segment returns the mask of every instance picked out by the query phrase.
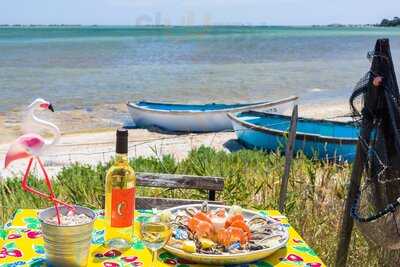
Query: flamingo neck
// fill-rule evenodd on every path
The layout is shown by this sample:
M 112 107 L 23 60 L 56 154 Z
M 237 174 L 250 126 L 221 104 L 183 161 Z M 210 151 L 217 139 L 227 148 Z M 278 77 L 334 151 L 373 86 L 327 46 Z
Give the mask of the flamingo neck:
M 50 131 L 51 132 L 52 132 L 54 139 L 49 142 L 46 141 L 45 147 L 50 147 L 58 143 L 61 134 L 59 129 L 56 125 L 52 123 L 39 118 L 34 114 L 35 109 L 30 109 L 28 112 L 27 118 L 28 118 L 34 123 L 41 126 L 41 127 Z

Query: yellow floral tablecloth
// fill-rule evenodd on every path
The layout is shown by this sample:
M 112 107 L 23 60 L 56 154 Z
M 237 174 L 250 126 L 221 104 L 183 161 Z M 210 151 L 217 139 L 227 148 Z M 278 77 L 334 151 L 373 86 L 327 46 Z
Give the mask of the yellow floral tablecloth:
M 15 214 L 11 220 L 5 225 L 4 229 L 0 229 L 0 267 L 10 267 L 27 266 L 38 267 L 47 266 L 45 258 L 45 253 L 40 230 L 40 223 L 37 218 L 38 210 L 33 210 L 19 209 Z M 122 253 L 120 251 L 107 249 L 102 245 L 104 240 L 104 216 L 103 211 L 96 211 L 97 216 L 92 237 L 92 243 L 89 262 L 88 266 L 111 267 L 141 266 L 145 267 L 150 265 L 151 255 L 142 242 L 136 237 L 134 241 L 131 249 Z M 277 211 L 261 211 L 261 215 L 267 215 L 278 218 L 289 228 L 290 238 L 287 247 L 281 249 L 269 257 L 262 261 L 256 262 L 250 264 L 238 265 L 241 267 L 265 267 L 276 266 L 283 267 L 287 266 L 310 267 L 314 267 L 325 266 L 315 253 L 304 241 L 294 229 L 290 226 L 285 218 Z M 177 258 L 168 252 L 162 251 L 159 255 L 159 267 L 186 267 L 195 266 L 199 267 L 202 265 L 196 265 Z M 141 221 L 145 220 L 152 211 L 141 210 L 135 212 L 135 222 L 138 226 Z

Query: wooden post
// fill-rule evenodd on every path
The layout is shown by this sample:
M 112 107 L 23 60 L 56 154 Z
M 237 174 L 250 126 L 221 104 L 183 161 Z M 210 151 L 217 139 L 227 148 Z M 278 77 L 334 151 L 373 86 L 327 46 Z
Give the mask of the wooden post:
M 278 207 L 279 205 L 279 210 L 282 214 L 284 212 L 285 208 L 287 193 L 288 181 L 290 172 L 291 162 L 293 157 L 293 153 L 296 136 L 297 125 L 298 115 L 298 105 L 296 104 L 293 109 L 292 114 L 290 127 L 287 145 L 286 144 L 285 158 L 285 162 L 284 173 L 282 177 L 280 192 L 279 202 Z
M 351 216 L 351 209 L 354 202 L 359 191 L 362 176 L 364 168 L 367 155 L 367 149 L 363 147 L 362 141 L 360 139 L 357 144 L 355 160 L 353 166 L 350 184 L 345 204 L 345 208 L 343 214 L 342 224 L 341 229 L 339 236 L 339 241 L 337 250 L 335 266 L 338 267 L 342 267 L 346 266 L 347 259 L 350 241 L 354 222 Z M 363 125 L 361 129 L 360 135 L 365 141 L 369 143 L 369 136 L 372 129 L 367 125 Z
M 208 200 L 213 201 L 215 201 L 216 197 L 216 193 L 215 190 L 209 190 L 208 195 Z
M 361 127 L 359 140 L 357 144 L 355 160 L 354 159 L 350 183 L 344 209 L 341 228 L 339 235 L 339 240 L 337 249 L 335 267 L 342 267 L 346 266 L 348 253 L 354 221 L 351 216 L 351 209 L 354 202 L 359 191 L 362 176 L 367 158 L 368 148 L 364 146 L 368 146 L 370 141 L 370 136 L 372 129 L 372 124 L 370 121 L 363 119 Z M 365 99 L 364 108 L 371 111 L 376 110 L 379 88 L 372 87 L 366 92 Z M 388 50 L 389 42 L 387 39 L 379 39 L 376 43 L 375 50 L 375 54 L 386 55 Z M 386 64 L 381 57 L 374 57 L 371 67 L 371 71 L 378 74 L 382 64 Z

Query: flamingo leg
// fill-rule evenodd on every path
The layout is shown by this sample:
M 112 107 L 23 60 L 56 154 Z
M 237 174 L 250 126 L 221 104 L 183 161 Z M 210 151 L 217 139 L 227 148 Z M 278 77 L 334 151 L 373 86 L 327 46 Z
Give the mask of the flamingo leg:
M 59 225 L 61 224 L 59 206 L 58 208 L 58 204 L 55 198 L 54 191 L 53 191 L 51 182 L 48 176 L 47 172 L 44 167 L 44 166 L 39 157 L 36 157 L 36 159 L 40 166 L 45 179 L 45 181 L 49 191 L 50 197 L 54 204 Z
M 28 165 L 22 180 L 22 188 L 26 191 L 30 191 L 28 186 L 27 183 L 27 179 L 30 172 L 31 166 L 32 166 L 33 158 L 30 158 Z
M 67 207 L 70 210 L 74 210 L 75 208 L 71 205 L 57 199 L 55 197 L 52 187 L 52 185 L 44 166 L 39 157 L 36 158 L 40 166 L 42 171 L 45 178 L 45 181 L 48 187 L 50 194 L 50 199 L 51 197 L 53 201 L 57 202 L 57 203 Z
M 26 171 L 23 177 L 22 184 L 22 188 L 26 191 L 36 194 L 53 202 L 55 206 L 57 218 L 59 224 L 61 223 L 60 218 L 59 204 L 64 205 L 70 210 L 74 210 L 74 207 L 59 200 L 55 198 L 55 196 L 52 187 L 51 182 L 45 169 L 43 164 L 37 156 L 36 159 L 40 166 L 44 176 L 46 184 L 49 190 L 50 195 L 48 195 L 30 187 L 29 187 L 27 182 L 30 171 L 33 161 L 34 157 L 31 157 L 28 164 Z
M 23 177 L 22 183 L 22 187 L 25 191 L 30 192 L 34 194 L 38 195 L 49 200 L 55 201 L 59 204 L 63 205 L 71 209 L 74 209 L 73 206 L 72 206 L 57 199 L 51 199 L 51 196 L 48 195 L 28 186 L 27 181 L 29 175 L 33 160 L 33 158 L 31 158 L 28 164 L 28 166 L 25 173 Z
M 22 188 L 27 191 L 33 193 L 34 193 L 46 198 L 50 198 L 52 200 L 54 199 L 54 195 L 51 190 L 50 195 L 50 196 L 47 195 L 34 189 L 29 187 L 27 183 L 27 180 L 29 175 L 33 160 L 33 157 L 31 157 L 27 168 L 22 181 Z M 58 221 L 58 224 L 60 224 L 60 216 L 58 207 L 57 203 L 53 201 L 55 205 L 56 212 Z

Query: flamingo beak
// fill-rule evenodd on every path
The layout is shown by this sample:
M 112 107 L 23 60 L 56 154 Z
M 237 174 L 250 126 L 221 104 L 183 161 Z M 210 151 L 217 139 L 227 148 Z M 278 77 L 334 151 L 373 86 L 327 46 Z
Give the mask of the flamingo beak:
M 51 104 L 47 102 L 46 102 L 42 104 L 40 104 L 40 107 L 43 109 L 47 109 L 53 112 L 54 112 L 54 108 L 53 108 L 52 104 Z

